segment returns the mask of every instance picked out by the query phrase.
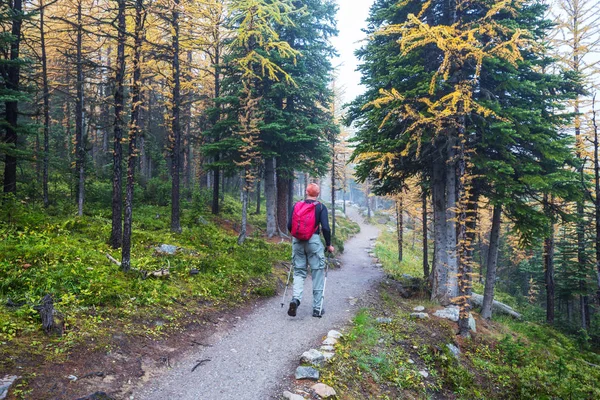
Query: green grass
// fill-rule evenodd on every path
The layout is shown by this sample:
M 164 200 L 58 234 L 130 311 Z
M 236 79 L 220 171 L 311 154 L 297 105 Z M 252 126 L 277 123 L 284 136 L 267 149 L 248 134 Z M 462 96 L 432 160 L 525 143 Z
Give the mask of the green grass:
M 397 236 L 396 232 L 389 232 L 386 226 L 382 226 L 381 233 L 378 237 L 375 248 L 375 254 L 380 261 L 386 273 L 396 278 L 400 278 L 404 273 L 416 277 L 423 277 L 423 264 L 422 248 L 418 245 L 412 246 L 412 232 L 405 232 L 404 238 L 405 242 L 403 248 L 403 262 L 398 262 L 398 249 Z M 415 241 L 420 244 L 421 239 L 417 234 Z
M 106 258 L 106 252 L 120 260 L 120 251 L 111 249 L 107 243 L 110 232 L 110 210 L 90 204 L 89 213 L 80 218 L 68 216 L 63 209 L 55 208 L 47 211 L 32 205 L 13 203 L 3 209 L 0 220 L 5 221 L 0 228 L 0 365 L 12 362 L 1 355 L 24 348 L 41 349 L 49 344 L 59 353 L 67 352 L 69 348 L 92 337 L 100 338 L 114 326 L 132 333 L 142 328 L 148 334 L 159 334 L 168 327 L 176 328 L 184 325 L 183 315 L 197 312 L 198 304 L 210 304 L 214 307 L 236 303 L 253 296 L 272 296 L 276 291 L 279 271 L 272 268 L 275 262 L 289 259 L 290 245 L 269 243 L 259 237 L 258 227 L 242 246 L 238 246 L 236 232 L 222 227 L 239 224 L 234 199 L 225 199 L 223 218 L 214 219 L 202 204 L 194 202 L 184 209 L 181 221 L 183 232 L 178 235 L 170 233 L 170 211 L 168 207 L 143 205 L 135 208 L 132 241 L 132 267 L 147 272 L 169 267 L 170 276 L 166 278 L 146 278 L 139 272 L 124 273 Z M 65 318 L 65 335 L 61 338 L 47 338 L 41 335 L 41 323 L 34 307 L 45 294 L 51 294 L 55 300 L 55 307 Z M 158 255 L 154 248 L 164 243 L 175 245 L 184 249 L 171 256 Z M 250 221 L 259 227 L 264 216 L 252 216 Z M 166 325 L 154 326 L 154 318 L 166 320 Z M 19 307 L 5 306 L 9 299 Z M 198 269 L 198 275 L 190 275 L 190 269 Z

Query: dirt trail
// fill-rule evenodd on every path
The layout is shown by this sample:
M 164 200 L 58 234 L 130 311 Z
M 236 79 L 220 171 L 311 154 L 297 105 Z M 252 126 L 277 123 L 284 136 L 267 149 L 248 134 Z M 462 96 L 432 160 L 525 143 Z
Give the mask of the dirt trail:
M 373 267 L 366 250 L 370 243 L 369 238 L 379 235 L 377 228 L 364 222 L 355 208 L 348 208 L 348 216 L 361 224 L 361 232 L 345 244 L 346 251 L 341 257 L 343 267 L 339 270 L 329 270 L 324 306 L 327 312 L 321 319 L 312 317 L 312 301 L 311 280 L 307 279 L 304 298 L 295 318 L 288 317 L 286 311 L 291 296 L 289 289 L 285 307 L 281 308 L 281 296 L 275 297 L 263 303 L 227 332 L 216 334 L 204 342 L 211 345 L 187 354 L 166 374 L 153 380 L 134 394 L 134 399 L 160 400 L 167 399 L 189 400 L 278 399 L 293 375 L 300 356 L 304 351 L 317 346 L 330 329 L 342 329 L 354 315 L 358 306 L 350 303 L 350 298 L 359 298 L 383 278 L 381 269 Z M 193 373 L 192 368 L 201 360 L 211 359 L 198 366 Z

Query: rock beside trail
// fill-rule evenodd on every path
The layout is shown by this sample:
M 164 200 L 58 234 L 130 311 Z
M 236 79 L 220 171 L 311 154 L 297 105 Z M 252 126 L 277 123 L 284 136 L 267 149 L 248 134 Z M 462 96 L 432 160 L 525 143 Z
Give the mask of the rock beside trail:
M 329 337 L 331 337 L 337 339 L 341 338 L 344 335 L 338 331 L 334 330 L 330 330 L 327 335 Z
M 323 341 L 323 345 L 333 345 L 337 344 L 338 340 L 334 338 L 330 337 L 328 337 Z
M 317 383 L 310 388 L 315 391 L 316 394 L 322 398 L 326 398 L 334 396 L 336 396 L 336 394 L 335 390 L 331 387 L 323 383 Z
M 301 357 L 301 361 L 305 363 L 311 364 L 317 366 L 321 366 L 325 360 L 324 355 L 319 351 L 315 349 L 310 349 L 310 350 L 303 353 Z
M 426 308 L 422 306 L 418 306 L 414 308 L 413 311 L 418 312 L 423 312 L 425 309 Z
M 334 346 L 328 345 L 324 345 L 320 347 L 320 349 L 321 351 L 330 352 L 335 350 Z
M 295 373 L 295 378 L 298 380 L 308 379 L 311 380 L 318 380 L 320 375 L 318 370 L 312 367 L 298 366 Z
M 459 306 L 452 305 L 443 309 L 437 310 L 433 315 L 439 318 L 449 319 L 454 322 L 458 322 L 460 313 Z M 474 318 L 470 312 L 469 315 L 469 327 L 471 331 L 476 332 L 476 322 Z
M 392 322 L 392 318 L 386 317 L 378 317 L 376 320 L 377 323 L 383 324 L 390 323 Z
M 429 314 L 422 312 L 414 312 L 416 313 L 411 313 L 410 316 L 411 318 L 424 319 L 429 319 Z
M 429 374 L 427 371 L 423 370 L 419 371 L 419 373 L 422 377 L 423 375 L 423 378 L 428 378 Z
M 286 399 L 291 400 L 304 400 L 304 397 L 300 395 L 292 393 L 288 391 L 284 391 L 283 393 L 283 397 Z
M 0 399 L 4 399 L 7 397 L 9 388 L 10 388 L 15 381 L 20 378 L 19 376 L 11 375 L 7 375 L 0 379 Z
M 326 362 L 332 359 L 335 355 L 335 353 L 333 352 L 324 352 L 322 353 Z

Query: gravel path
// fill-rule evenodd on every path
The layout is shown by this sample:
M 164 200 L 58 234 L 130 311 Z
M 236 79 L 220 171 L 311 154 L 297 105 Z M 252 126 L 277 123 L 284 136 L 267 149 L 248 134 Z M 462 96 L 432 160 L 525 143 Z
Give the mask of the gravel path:
M 348 216 L 361 224 L 361 232 L 345 244 L 346 249 L 341 258 L 343 266 L 340 270 L 329 270 L 324 305 L 326 312 L 322 319 L 312 317 L 312 282 L 307 278 L 304 299 L 295 318 L 287 317 L 287 306 L 291 296 L 289 289 L 285 307 L 281 309 L 281 296 L 275 297 L 263 303 L 246 317 L 241 319 L 232 329 L 210 338 L 207 342 L 213 345 L 187 354 L 169 372 L 145 386 L 135 394 L 134 399 L 161 400 L 232 400 L 236 399 L 253 400 L 280 398 L 282 392 L 293 375 L 301 354 L 305 351 L 318 345 L 330 329 L 342 329 L 354 315 L 358 306 L 350 303 L 350 298 L 359 298 L 383 278 L 381 269 L 373 267 L 366 250 L 370 243 L 370 238 L 378 235 L 378 229 L 364 222 L 355 208 L 348 208 Z M 191 372 L 197 361 L 204 359 L 211 359 Z

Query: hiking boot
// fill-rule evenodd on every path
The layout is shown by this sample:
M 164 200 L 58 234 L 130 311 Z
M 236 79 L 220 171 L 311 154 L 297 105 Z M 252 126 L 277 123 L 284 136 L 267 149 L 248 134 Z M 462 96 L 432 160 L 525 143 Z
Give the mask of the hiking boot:
M 300 301 L 297 299 L 293 298 L 289 306 L 288 312 L 287 312 L 289 316 L 294 317 L 296 316 L 296 312 L 299 305 L 300 305 Z
M 312 316 L 315 317 L 321 318 L 325 313 L 325 309 L 321 309 L 320 313 L 318 309 L 313 309 L 313 313 Z

